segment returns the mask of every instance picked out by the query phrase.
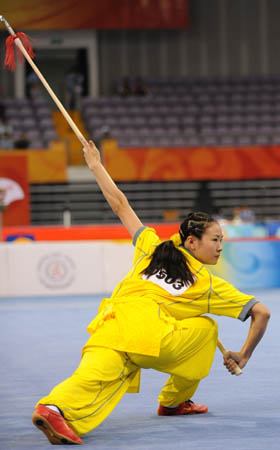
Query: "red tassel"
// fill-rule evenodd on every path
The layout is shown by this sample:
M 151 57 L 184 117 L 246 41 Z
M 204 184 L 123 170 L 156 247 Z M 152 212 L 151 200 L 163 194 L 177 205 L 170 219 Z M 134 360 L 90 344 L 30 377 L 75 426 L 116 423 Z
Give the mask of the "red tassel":
M 20 38 L 22 43 L 30 57 L 33 59 L 34 57 L 34 52 L 29 39 L 26 34 L 22 32 L 19 32 L 14 35 L 9 36 L 6 40 L 6 51 L 4 63 L 4 66 L 6 66 L 12 71 L 14 71 L 16 66 L 15 58 L 14 45 L 14 41 L 16 38 Z M 16 48 L 18 57 L 21 64 L 23 64 L 23 57 L 21 52 L 19 48 L 17 46 Z

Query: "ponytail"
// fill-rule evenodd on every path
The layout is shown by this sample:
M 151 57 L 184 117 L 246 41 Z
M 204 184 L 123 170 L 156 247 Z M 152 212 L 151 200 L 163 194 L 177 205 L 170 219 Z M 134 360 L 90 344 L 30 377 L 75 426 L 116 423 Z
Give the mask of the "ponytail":
M 194 282 L 193 276 L 188 266 L 186 257 L 184 255 L 180 250 L 175 247 L 174 243 L 170 240 L 163 242 L 157 246 L 152 256 L 149 264 L 146 269 L 144 269 L 142 273 L 147 276 L 147 278 L 155 274 L 160 270 L 164 270 L 172 283 L 178 280 L 183 281 L 186 285 L 193 284 Z

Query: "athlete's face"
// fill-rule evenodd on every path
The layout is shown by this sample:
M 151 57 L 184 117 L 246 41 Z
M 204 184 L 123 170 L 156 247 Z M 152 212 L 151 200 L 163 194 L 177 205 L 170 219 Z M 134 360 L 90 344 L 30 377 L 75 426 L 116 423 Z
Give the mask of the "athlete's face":
M 200 261 L 205 264 L 213 265 L 217 264 L 220 255 L 222 250 L 222 242 L 223 236 L 221 228 L 218 223 L 214 222 L 205 231 L 200 240 L 194 236 L 188 236 L 185 242 L 185 247 Z

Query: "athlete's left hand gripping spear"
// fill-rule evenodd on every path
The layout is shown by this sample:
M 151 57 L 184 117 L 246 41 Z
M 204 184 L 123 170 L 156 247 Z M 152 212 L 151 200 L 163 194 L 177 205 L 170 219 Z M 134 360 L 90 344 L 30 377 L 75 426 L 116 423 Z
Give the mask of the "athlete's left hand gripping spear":
M 15 63 L 14 44 L 16 44 L 18 50 L 19 50 L 18 54 L 21 62 L 23 61 L 22 56 L 23 55 L 31 66 L 34 71 L 46 89 L 74 132 L 81 143 L 84 147 L 87 143 L 87 141 L 78 128 L 72 119 L 43 76 L 33 61 L 34 53 L 32 47 L 28 38 L 25 33 L 20 32 L 16 33 L 14 31 L 5 18 L 0 14 L 0 21 L 4 23 L 4 24 L 11 36 L 8 37 L 6 41 L 6 53 L 5 58 L 4 65 L 9 67 L 11 70 L 15 70 Z

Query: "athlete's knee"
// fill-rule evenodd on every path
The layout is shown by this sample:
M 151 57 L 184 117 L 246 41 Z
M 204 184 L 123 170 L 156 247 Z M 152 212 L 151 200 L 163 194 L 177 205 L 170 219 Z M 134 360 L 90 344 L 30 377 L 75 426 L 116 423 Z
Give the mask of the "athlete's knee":
M 108 381 L 117 378 L 122 371 L 125 364 L 125 358 L 122 354 L 110 349 L 95 347 L 89 348 L 84 351 L 82 359 L 79 366 L 73 375 L 78 376 L 86 381 L 93 380 L 104 380 Z

